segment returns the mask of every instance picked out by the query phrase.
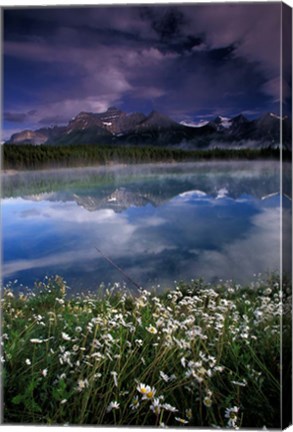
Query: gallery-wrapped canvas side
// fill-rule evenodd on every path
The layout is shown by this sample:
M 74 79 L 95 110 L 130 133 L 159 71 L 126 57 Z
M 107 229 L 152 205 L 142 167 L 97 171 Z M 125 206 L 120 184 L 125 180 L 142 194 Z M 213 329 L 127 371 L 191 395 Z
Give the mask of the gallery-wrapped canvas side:
M 281 200 L 282 222 L 281 237 L 282 241 L 281 266 L 281 277 L 283 294 L 282 335 L 282 347 L 281 351 L 282 361 L 281 365 L 282 395 L 282 416 L 281 423 L 283 429 L 292 424 L 292 130 L 286 131 L 283 126 L 285 122 L 281 120 L 281 180 Z M 281 39 L 282 43 L 281 58 L 281 75 L 282 79 L 281 88 L 281 106 L 282 120 L 286 117 L 292 118 L 292 9 L 287 5 L 282 3 L 281 15 L 282 19 Z M 284 145 L 284 135 L 290 133 L 289 147 Z

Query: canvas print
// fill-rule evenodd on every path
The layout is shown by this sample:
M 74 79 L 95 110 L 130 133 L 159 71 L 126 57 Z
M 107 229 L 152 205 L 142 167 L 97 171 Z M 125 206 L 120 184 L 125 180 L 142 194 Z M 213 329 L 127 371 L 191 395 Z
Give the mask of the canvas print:
M 1 147 L 2 161 L 2 214 L 1 381 L 2 385 L 1 422 L 5 425 L 42 425 L 246 429 L 281 429 L 291 424 L 292 388 L 291 378 L 292 180 L 292 10 L 286 3 L 272 2 L 133 4 L 14 7 L 2 7 L 3 106 Z

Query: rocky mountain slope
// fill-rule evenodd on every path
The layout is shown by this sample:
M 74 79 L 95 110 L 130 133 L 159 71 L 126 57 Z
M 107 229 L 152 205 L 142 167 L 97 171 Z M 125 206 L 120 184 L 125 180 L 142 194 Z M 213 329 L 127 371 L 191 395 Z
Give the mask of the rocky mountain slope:
M 141 113 L 126 113 L 114 107 L 110 107 L 106 112 L 98 113 L 81 112 L 69 122 L 67 126 L 46 128 L 42 128 L 34 131 L 28 130 L 13 134 L 7 144 L 27 144 L 38 145 L 42 144 L 57 145 L 70 145 L 87 144 L 108 145 L 112 144 L 131 145 L 174 146 L 190 149 L 215 147 L 233 148 L 238 147 L 252 147 L 256 148 L 267 147 L 279 148 L 280 144 L 280 127 L 282 122 L 283 138 L 283 146 L 291 149 L 291 121 L 287 116 L 281 120 L 276 114 L 268 113 L 254 120 L 250 120 L 241 114 L 231 119 L 219 116 L 212 120 L 197 127 L 193 127 L 178 123 L 161 113 L 154 111 L 147 116 Z

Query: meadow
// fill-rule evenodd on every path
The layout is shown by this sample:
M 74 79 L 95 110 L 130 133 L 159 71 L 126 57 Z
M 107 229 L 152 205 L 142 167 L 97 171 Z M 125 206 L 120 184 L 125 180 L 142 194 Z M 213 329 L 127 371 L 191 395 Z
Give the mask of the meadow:
M 282 390 L 286 398 L 283 402 L 289 406 L 291 342 L 291 288 L 284 282 L 281 291 L 278 277 L 272 275 L 265 278 L 258 276 L 248 286 L 240 286 L 229 281 L 208 284 L 201 280 L 177 283 L 168 291 L 163 293 L 149 292 L 142 289 L 131 295 L 126 285 L 101 286 L 101 292 L 71 296 L 65 280 L 58 276 L 45 279 L 28 292 L 15 281 L 4 288 L 2 300 L 2 373 L 4 406 L 2 422 L 7 423 L 58 425 L 105 425 L 239 428 L 243 427 L 264 428 L 282 428 L 280 399 Z M 281 366 L 283 379 L 280 383 Z

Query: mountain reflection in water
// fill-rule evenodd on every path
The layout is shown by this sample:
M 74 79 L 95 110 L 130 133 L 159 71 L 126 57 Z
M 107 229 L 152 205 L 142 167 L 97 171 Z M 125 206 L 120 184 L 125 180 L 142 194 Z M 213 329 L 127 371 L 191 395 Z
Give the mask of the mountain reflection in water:
M 59 274 L 64 277 L 73 290 L 79 291 L 97 288 L 102 282 L 106 284 L 124 280 L 123 276 L 98 253 L 96 247 L 109 257 L 133 279 L 146 288 L 159 285 L 162 289 L 172 285 L 174 280 L 188 280 L 199 277 L 212 281 L 219 278 L 245 282 L 252 280 L 253 274 L 280 270 L 280 223 L 279 164 L 275 162 L 229 162 L 151 165 L 93 168 L 47 172 L 20 173 L 14 176 L 4 176 L 2 209 L 3 219 L 3 264 L 2 273 L 4 282 L 17 278 L 21 283 L 30 285 L 37 279 L 42 279 L 46 275 Z M 290 201 L 284 196 L 285 217 L 290 217 Z

